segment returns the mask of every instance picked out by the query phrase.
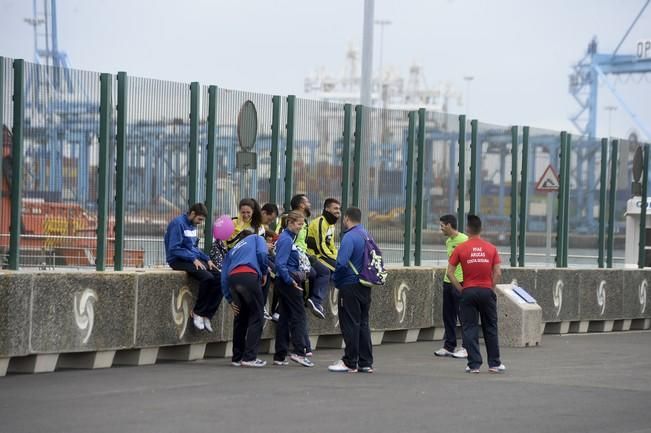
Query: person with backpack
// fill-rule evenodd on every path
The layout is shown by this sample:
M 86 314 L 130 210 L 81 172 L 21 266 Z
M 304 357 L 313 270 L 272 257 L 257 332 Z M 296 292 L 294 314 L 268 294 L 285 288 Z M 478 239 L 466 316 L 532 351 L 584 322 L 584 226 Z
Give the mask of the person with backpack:
M 371 285 L 384 284 L 386 277 L 386 273 L 382 261 L 381 252 L 361 223 L 361 212 L 359 208 L 352 207 L 345 210 L 343 222 L 345 230 L 337 256 L 333 278 L 335 285 L 339 290 L 338 311 L 340 325 L 345 345 L 344 357 L 327 368 L 332 372 L 356 372 L 373 373 L 373 358 L 371 336 L 369 321 L 369 313 L 371 302 Z
M 268 272 L 268 253 L 266 244 L 263 238 L 249 230 L 241 231 L 240 241 L 227 253 L 222 265 L 221 284 L 223 295 L 230 305 L 234 313 L 232 365 L 246 367 L 264 367 L 267 362 L 257 358 L 258 348 L 263 328 L 263 306 L 261 286 L 265 284 Z
M 322 215 L 315 219 L 309 224 L 307 238 L 306 242 L 308 255 L 315 274 L 307 302 L 315 316 L 322 319 L 326 317 L 323 302 L 326 296 L 331 275 L 335 268 L 337 249 L 334 242 L 335 232 L 335 226 L 341 215 L 341 205 L 339 201 L 333 198 L 327 198 L 324 203 Z

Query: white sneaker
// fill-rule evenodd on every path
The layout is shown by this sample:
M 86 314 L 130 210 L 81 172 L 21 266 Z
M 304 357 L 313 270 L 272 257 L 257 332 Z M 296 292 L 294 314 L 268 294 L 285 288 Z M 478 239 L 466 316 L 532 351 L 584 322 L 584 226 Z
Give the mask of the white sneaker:
M 205 328 L 208 332 L 214 332 L 213 328 L 212 328 L 210 320 L 206 317 L 204 317 L 203 320 Z
M 478 368 L 472 369 L 468 366 L 465 367 L 465 372 L 468 373 L 474 374 L 478 374 L 480 373 L 480 369 Z
M 255 359 L 257 360 L 249 361 L 242 361 L 241 364 L 242 367 L 255 368 L 260 368 L 266 366 L 266 361 L 259 359 Z
M 328 371 L 332 372 L 349 373 L 356 373 L 358 369 L 352 369 L 346 366 L 342 359 L 333 364 L 328 367 Z
M 314 363 L 308 358 L 305 356 L 301 356 L 297 354 L 291 354 L 290 357 L 291 360 L 305 367 L 314 367 Z
M 464 359 L 468 357 L 468 354 L 466 349 L 462 347 L 458 349 L 453 353 L 452 352 L 452 357 L 459 359 Z
M 440 357 L 445 357 L 454 356 L 454 353 L 449 351 L 443 347 L 434 352 L 434 355 Z
M 193 323 L 196 329 L 197 328 L 199 330 L 204 330 L 205 328 L 204 318 L 201 316 L 194 314 L 193 315 Z
M 285 360 L 275 360 L 273 361 L 273 365 L 280 366 L 285 366 L 289 365 L 289 361 Z
M 239 361 L 232 361 L 231 364 L 231 366 L 236 367 L 241 367 L 242 363 Z
M 502 362 L 499 366 L 491 367 L 489 367 L 488 371 L 491 373 L 504 373 L 506 369 L 505 365 Z

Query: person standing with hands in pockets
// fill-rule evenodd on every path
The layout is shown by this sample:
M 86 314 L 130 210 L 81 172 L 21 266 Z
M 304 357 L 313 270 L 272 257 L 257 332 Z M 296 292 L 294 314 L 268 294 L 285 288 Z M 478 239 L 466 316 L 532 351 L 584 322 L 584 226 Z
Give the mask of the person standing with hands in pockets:
M 478 216 L 470 214 L 467 217 L 467 227 L 468 241 L 456 247 L 451 255 L 447 269 L 447 275 L 454 287 L 461 292 L 460 305 L 461 320 L 463 332 L 463 341 L 468 353 L 466 372 L 471 373 L 479 373 L 482 359 L 479 347 L 478 324 L 478 317 L 481 316 L 481 325 L 486 346 L 489 369 L 489 373 L 503 373 L 506 369 L 500 358 L 498 335 L 497 312 L 495 288 L 501 276 L 500 261 L 499 255 L 495 246 L 480 237 L 482 225 L 481 220 Z M 456 268 L 460 263 L 464 278 L 463 285 L 458 281 L 455 274 Z

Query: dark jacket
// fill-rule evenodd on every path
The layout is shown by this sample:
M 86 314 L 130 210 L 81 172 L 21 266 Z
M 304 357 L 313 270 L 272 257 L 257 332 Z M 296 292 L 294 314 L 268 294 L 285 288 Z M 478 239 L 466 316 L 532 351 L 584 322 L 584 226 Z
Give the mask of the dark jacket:
M 171 221 L 168 226 L 164 236 L 164 242 L 166 254 L 166 260 L 169 265 L 177 261 L 193 262 L 196 258 L 206 262 L 211 259 L 202 251 L 198 247 L 197 227 L 191 223 L 186 214 L 182 214 Z

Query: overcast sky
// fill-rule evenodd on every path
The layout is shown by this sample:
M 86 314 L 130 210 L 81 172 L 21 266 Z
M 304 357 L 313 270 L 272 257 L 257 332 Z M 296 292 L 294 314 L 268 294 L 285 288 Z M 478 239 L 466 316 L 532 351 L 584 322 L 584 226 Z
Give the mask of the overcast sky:
M 362 49 L 363 0 L 255 0 L 237 1 L 203 0 L 58 0 L 59 46 L 67 53 L 74 68 L 106 72 L 126 71 L 131 75 L 185 82 L 196 81 L 228 88 L 249 90 L 272 94 L 303 94 L 304 78 L 320 67 L 337 76 L 344 74 L 346 48 L 351 43 Z M 474 76 L 470 90 L 470 114 L 483 122 L 507 125 L 515 124 L 574 131 L 567 117 L 579 108 L 568 92 L 568 75 L 572 64 L 581 59 L 592 36 L 597 35 L 600 52 L 611 53 L 645 2 L 639 0 L 375 0 L 375 18 L 392 20 L 384 34 L 383 62 L 401 71 L 406 78 L 410 64 L 421 64 L 429 85 L 450 81 L 466 98 L 468 91 L 463 76 Z M 0 0 L 0 56 L 34 60 L 32 29 L 22 19 L 32 16 L 32 0 Z M 645 76 L 624 77 L 613 81 L 634 112 L 651 130 L 651 77 L 651 72 Z M 619 54 L 634 54 L 637 40 L 651 39 L 651 10 L 649 6 L 620 49 Z M 618 105 L 604 85 L 599 88 L 598 135 L 608 134 L 606 105 Z M 612 115 L 612 135 L 625 136 L 636 128 L 620 106 Z M 375 67 L 378 63 L 379 33 L 376 27 Z M 462 112 L 465 107 L 452 105 L 451 111 Z

